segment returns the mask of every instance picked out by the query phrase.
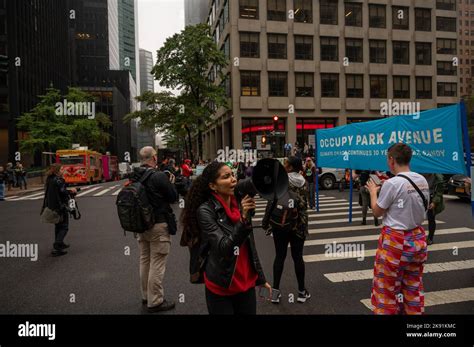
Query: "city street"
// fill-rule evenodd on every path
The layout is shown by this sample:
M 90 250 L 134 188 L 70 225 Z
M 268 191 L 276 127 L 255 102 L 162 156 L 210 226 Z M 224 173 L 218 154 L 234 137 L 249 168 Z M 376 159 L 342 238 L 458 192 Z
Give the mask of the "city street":
M 123 181 L 85 187 L 76 198 L 83 217 L 80 221 L 71 220 L 69 233 L 65 242 L 72 244 L 66 256 L 54 258 L 50 255 L 53 239 L 53 225 L 41 224 L 39 218 L 43 195 L 41 191 L 18 197 L 11 197 L 2 203 L 0 243 L 39 244 L 39 253 L 37 262 L 26 258 L 0 258 L 2 290 L 0 297 L 0 314 L 147 314 L 141 303 L 138 268 L 139 260 L 137 240 L 129 232 L 125 237 L 116 213 L 115 200 Z M 357 203 L 358 197 L 354 191 L 354 220 L 351 226 L 347 221 L 349 192 L 321 191 L 321 212 L 310 212 L 310 236 L 305 245 L 306 285 L 313 297 L 304 304 L 291 303 L 291 294 L 298 295 L 292 260 L 289 252 L 281 286 L 283 300 L 279 306 L 259 300 L 258 314 L 370 314 L 369 303 L 374 254 L 380 229 L 373 226 L 373 218 L 368 218 L 368 226 L 361 226 L 361 210 Z M 426 314 L 474 314 L 474 222 L 470 214 L 470 205 L 452 197 L 446 197 L 446 210 L 437 217 L 438 226 L 434 244 L 430 246 L 424 277 Z M 176 309 L 167 314 L 207 314 L 203 285 L 194 285 L 189 282 L 188 267 L 188 250 L 179 246 L 180 234 L 172 238 L 172 246 L 165 277 L 165 296 L 177 303 Z M 257 248 L 268 280 L 271 284 L 274 249 L 272 238 L 259 229 L 255 229 Z M 325 246 L 334 242 L 363 245 L 364 259 L 325 257 Z M 259 198 L 254 224 L 259 226 L 266 203 Z M 180 208 L 175 204 L 174 209 L 179 217 Z

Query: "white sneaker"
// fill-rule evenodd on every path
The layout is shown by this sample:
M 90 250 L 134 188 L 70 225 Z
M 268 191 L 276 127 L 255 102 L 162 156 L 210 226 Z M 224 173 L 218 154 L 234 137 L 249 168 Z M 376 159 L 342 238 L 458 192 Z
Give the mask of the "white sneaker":
M 299 291 L 298 294 L 297 302 L 301 303 L 305 303 L 306 301 L 306 300 L 311 298 L 311 295 L 306 289 L 302 292 Z
M 272 298 L 271 301 L 271 302 L 275 304 L 279 304 L 280 302 L 281 294 L 280 292 L 276 298 Z

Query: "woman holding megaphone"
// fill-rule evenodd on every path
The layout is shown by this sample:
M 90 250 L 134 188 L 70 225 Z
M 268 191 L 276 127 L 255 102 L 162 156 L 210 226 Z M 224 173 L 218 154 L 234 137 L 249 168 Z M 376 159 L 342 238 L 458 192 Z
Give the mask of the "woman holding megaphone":
M 230 167 L 223 163 L 213 162 L 204 169 L 203 174 L 194 181 L 188 194 L 186 203 L 182 218 L 183 230 L 181 245 L 190 247 L 191 256 L 190 268 L 192 283 L 205 283 L 206 300 L 209 314 L 256 314 L 256 286 L 265 286 L 271 294 L 271 286 L 267 283 L 260 263 L 255 245 L 251 220 L 251 213 L 256 207 L 255 201 L 252 197 L 246 196 L 242 199 L 240 209 L 234 194 L 237 181 Z

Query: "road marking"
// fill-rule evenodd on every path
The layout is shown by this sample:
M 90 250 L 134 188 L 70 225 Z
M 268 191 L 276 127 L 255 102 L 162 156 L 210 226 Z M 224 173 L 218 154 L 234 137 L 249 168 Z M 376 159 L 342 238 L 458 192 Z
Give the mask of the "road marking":
M 27 200 L 36 200 L 43 199 L 44 197 L 44 192 L 42 195 L 31 198 L 31 197 L 24 199 Z
M 110 195 L 114 196 L 118 196 L 118 195 L 121 191 L 123 187 L 124 186 L 120 186 L 118 190 L 112 194 Z
M 5 200 L 9 200 L 7 201 L 20 197 L 15 195 L 14 195 L 14 196 L 5 197 Z
M 458 196 L 448 195 L 443 195 L 443 198 L 451 200 L 458 200 L 459 198 Z
M 340 210 L 344 210 L 348 212 L 348 207 L 339 207 L 341 208 L 336 208 L 320 209 L 320 211 L 318 212 L 313 209 L 307 209 L 308 214 L 313 215 L 313 214 L 316 215 L 319 213 L 324 212 L 336 211 Z M 358 209 L 362 209 L 362 207 L 360 206 L 353 206 L 353 211 Z M 259 212 L 254 215 L 256 216 L 263 216 L 264 214 L 264 212 Z M 263 211 L 266 209 L 258 208 L 257 207 L 256 211 Z M 371 213 L 369 210 L 368 213 Z
M 425 293 L 425 307 L 434 306 L 453 303 L 465 302 L 470 301 L 474 301 L 474 287 L 470 287 L 466 288 L 454 289 L 438 291 L 430 292 Z M 364 299 L 360 301 L 364 305 L 369 309 L 372 310 L 373 307 L 370 299 Z
M 76 197 L 80 197 L 90 193 L 101 188 L 103 188 L 102 186 L 98 186 L 96 187 L 95 187 L 88 189 L 87 190 L 76 195 Z
M 435 273 L 440 272 L 461 270 L 472 269 L 474 268 L 474 260 L 464 260 L 462 261 L 458 261 L 438 263 L 428 264 L 424 266 L 423 274 L 430 273 Z M 354 281 L 361 280 L 367 280 L 373 278 L 373 269 L 369 269 L 367 270 L 363 270 L 333 273 L 324 274 L 324 276 L 334 283 Z
M 308 213 L 308 218 L 314 219 L 318 217 L 324 217 L 343 216 L 348 216 L 349 212 L 350 211 L 344 212 L 343 212 L 323 213 L 319 212 L 312 211 Z M 362 211 L 353 211 L 353 215 L 358 214 L 362 214 Z M 263 218 L 254 218 L 253 220 L 257 222 L 258 221 L 262 221 Z M 370 211 L 369 210 L 367 215 L 370 216 L 372 215 L 372 212 Z
M 111 191 L 112 190 L 113 190 L 120 186 L 121 185 L 116 185 L 111 187 L 110 187 L 98 193 L 93 195 L 95 197 L 101 196 Z
M 12 198 L 8 201 L 13 201 L 30 200 L 34 200 L 32 199 L 38 196 L 43 195 L 44 195 L 44 191 L 40 191 L 42 192 L 31 194 L 32 195 L 22 196 L 14 199 Z
M 369 225 L 361 226 L 363 225 L 358 225 L 356 226 L 339 227 L 331 228 L 313 229 L 309 229 L 309 234 L 330 233 L 348 231 L 356 231 L 365 230 L 376 229 L 380 229 L 384 226 L 380 225 L 379 226 Z M 437 221 L 438 224 L 445 224 L 445 222 L 441 221 Z M 428 223 L 426 220 L 423 224 L 423 225 L 427 225 Z
M 313 262 L 326 261 L 348 259 L 358 258 L 361 256 L 357 254 L 346 254 L 340 255 L 331 253 L 327 254 L 323 253 L 324 254 L 317 254 L 304 256 L 304 262 Z M 474 248 L 474 241 L 460 241 L 456 242 L 436 244 L 429 246 L 428 251 L 431 252 L 435 251 L 448 250 L 456 247 L 457 249 L 470 248 Z M 369 250 L 365 250 L 363 254 L 364 258 L 376 256 L 376 249 L 371 249 Z M 357 253 L 356 251 L 352 253 Z
M 324 245 L 329 244 L 333 242 L 340 243 L 346 243 L 355 242 L 370 241 L 379 240 L 380 233 L 375 235 L 366 235 L 353 237 L 335 238 L 315 240 L 309 240 L 305 241 L 304 245 L 307 246 Z M 464 227 L 457 228 L 441 229 L 436 231 L 436 235 L 456 234 L 463 233 L 469 233 L 474 232 L 474 229 Z

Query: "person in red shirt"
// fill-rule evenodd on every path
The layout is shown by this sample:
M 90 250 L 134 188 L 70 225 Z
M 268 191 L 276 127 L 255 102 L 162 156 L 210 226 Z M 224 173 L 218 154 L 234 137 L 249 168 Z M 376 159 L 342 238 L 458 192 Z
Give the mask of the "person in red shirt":
M 190 166 L 191 164 L 191 160 L 187 159 L 185 159 L 183 164 L 181 165 L 182 175 L 187 178 L 188 178 L 193 175 L 193 172 Z
M 250 214 L 256 207 L 255 200 L 247 195 L 242 199 L 240 209 L 234 194 L 237 181 L 231 169 L 224 163 L 213 162 L 204 169 L 203 174 L 195 180 L 188 194 L 182 217 L 183 231 L 181 242 L 181 246 L 186 246 L 199 251 L 193 256 L 192 250 L 190 267 L 192 283 L 205 283 L 206 300 L 209 314 L 256 314 L 256 286 L 265 286 L 271 294 L 271 287 L 266 280 L 256 250 Z

